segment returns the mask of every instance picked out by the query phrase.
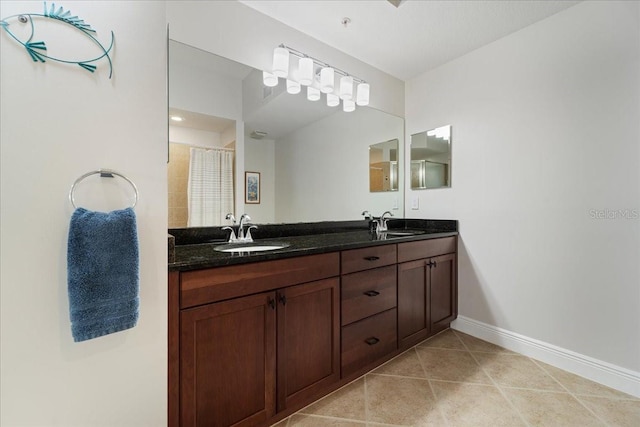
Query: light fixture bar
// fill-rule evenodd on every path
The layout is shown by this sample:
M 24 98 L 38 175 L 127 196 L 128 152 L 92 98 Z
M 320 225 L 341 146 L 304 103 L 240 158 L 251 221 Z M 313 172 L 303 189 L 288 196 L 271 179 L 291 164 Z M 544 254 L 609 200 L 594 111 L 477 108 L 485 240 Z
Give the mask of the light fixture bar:
M 291 54 L 300 58 L 308 58 L 312 60 L 314 64 L 319 66 L 323 68 L 329 67 L 334 69 L 335 73 L 339 74 L 343 76 L 351 76 L 355 84 L 362 83 L 367 83 L 366 81 L 331 65 L 290 47 L 280 43 L 279 48 L 287 49 Z

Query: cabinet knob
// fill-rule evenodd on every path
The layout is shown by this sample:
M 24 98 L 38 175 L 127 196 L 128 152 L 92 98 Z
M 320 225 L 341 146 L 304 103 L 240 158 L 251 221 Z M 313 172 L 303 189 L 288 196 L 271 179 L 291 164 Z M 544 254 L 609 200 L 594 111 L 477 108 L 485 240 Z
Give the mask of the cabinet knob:
M 279 300 L 282 304 L 282 305 L 286 305 L 287 300 L 285 295 L 283 294 L 279 294 L 278 298 Z
M 376 261 L 380 259 L 380 257 L 376 256 L 367 256 L 369 257 L 364 257 L 365 260 L 370 261 Z
M 370 290 L 365 292 L 364 291 L 364 295 L 371 297 L 378 296 L 380 293 L 374 290 Z
M 268 305 L 273 309 L 277 308 L 276 307 L 275 299 L 273 298 L 269 298 L 268 301 Z
M 368 338 L 364 341 L 369 345 L 373 345 L 377 344 L 380 340 L 378 338 L 374 337 L 369 337 L 371 338 Z

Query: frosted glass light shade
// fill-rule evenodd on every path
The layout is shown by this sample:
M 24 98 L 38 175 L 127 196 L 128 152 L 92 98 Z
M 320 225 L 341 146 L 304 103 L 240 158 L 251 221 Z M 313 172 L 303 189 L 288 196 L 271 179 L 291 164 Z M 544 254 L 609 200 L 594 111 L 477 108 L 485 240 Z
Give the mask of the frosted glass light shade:
M 346 112 L 351 112 L 355 110 L 355 102 L 351 100 L 343 100 L 343 111 Z
M 306 57 L 304 57 L 299 60 L 298 74 L 299 78 L 298 80 L 301 85 L 308 86 L 312 84 L 314 75 L 314 70 L 313 59 Z
M 329 93 L 333 92 L 334 88 L 335 76 L 335 72 L 333 68 L 329 67 L 321 68 L 320 77 L 320 91 L 324 93 Z
M 287 88 L 287 92 L 290 94 L 296 94 L 300 93 L 301 89 L 301 84 L 296 81 L 287 79 L 286 84 Z
M 370 87 L 368 83 L 361 83 L 357 85 L 356 100 L 356 102 L 358 106 L 365 106 L 369 104 L 369 101 Z
M 353 96 L 353 78 L 350 76 L 343 76 L 340 80 L 340 86 L 339 97 L 343 100 L 352 100 Z
M 270 87 L 274 87 L 278 85 L 278 78 L 275 74 L 265 71 L 263 71 L 263 81 L 264 85 Z
M 273 66 L 272 71 L 277 77 L 281 77 L 285 78 L 288 76 L 289 68 L 289 53 L 288 49 L 279 47 L 274 49 L 273 60 Z
M 335 107 L 339 105 L 340 101 L 340 98 L 336 95 L 332 93 L 327 93 L 327 106 L 331 107 Z
M 311 86 L 307 86 L 307 99 L 310 101 L 317 101 L 321 98 L 321 94 L 319 90 Z

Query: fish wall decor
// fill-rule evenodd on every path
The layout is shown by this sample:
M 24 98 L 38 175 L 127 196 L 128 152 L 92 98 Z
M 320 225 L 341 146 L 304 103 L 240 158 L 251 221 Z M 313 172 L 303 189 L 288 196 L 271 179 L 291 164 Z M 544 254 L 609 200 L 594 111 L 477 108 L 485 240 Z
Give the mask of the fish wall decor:
M 109 54 L 114 46 L 114 34 L 111 30 L 111 39 L 108 49 L 95 38 L 96 31 L 92 27 L 77 16 L 73 16 L 70 11 L 62 7 L 56 8 L 54 2 L 49 9 L 44 1 L 44 14 L 26 13 L 9 16 L 0 20 L 0 26 L 6 34 L 23 46 L 34 62 L 44 63 L 47 59 L 68 64 L 75 64 L 92 73 L 97 69 L 97 62 L 104 59 L 109 63 L 109 79 L 113 73 L 112 61 Z M 94 45 L 98 56 L 83 60 L 69 60 L 49 55 L 45 41 L 34 41 L 37 36 L 35 23 L 43 19 L 52 22 L 63 24 L 79 31 Z M 26 25 L 28 28 L 19 28 Z

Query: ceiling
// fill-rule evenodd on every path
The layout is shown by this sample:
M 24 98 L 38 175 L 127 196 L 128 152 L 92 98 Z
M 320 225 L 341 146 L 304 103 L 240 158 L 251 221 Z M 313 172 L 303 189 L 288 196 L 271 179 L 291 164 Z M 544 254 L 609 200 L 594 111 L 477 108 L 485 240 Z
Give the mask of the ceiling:
M 402 0 L 397 8 L 393 5 L 399 1 L 371 0 L 343 0 L 339 1 L 321 0 L 239 0 L 240 2 L 397 78 L 405 81 L 561 11 L 574 5 L 580 1 L 534 0 L 488 1 L 484 0 L 468 1 Z M 346 27 L 341 22 L 347 16 L 351 21 Z

